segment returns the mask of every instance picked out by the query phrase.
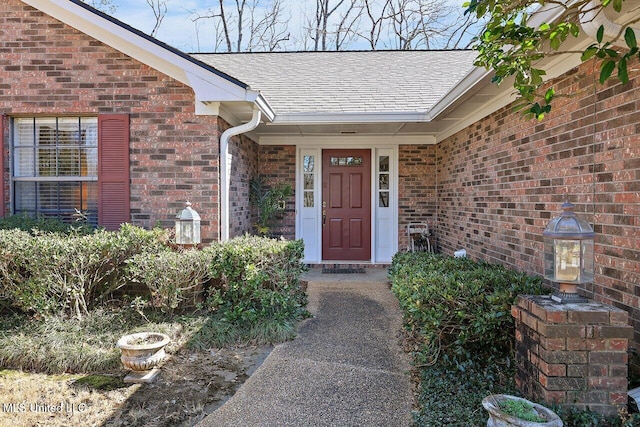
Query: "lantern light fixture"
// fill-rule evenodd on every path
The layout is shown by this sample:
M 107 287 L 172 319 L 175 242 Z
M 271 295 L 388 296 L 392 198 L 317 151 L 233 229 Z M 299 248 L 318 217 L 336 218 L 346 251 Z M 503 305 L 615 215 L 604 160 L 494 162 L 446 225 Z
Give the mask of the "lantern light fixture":
M 578 285 L 592 282 L 594 277 L 594 242 L 595 234 L 590 224 L 575 216 L 573 204 L 567 202 L 562 205 L 563 213 L 551 220 L 543 233 L 544 241 L 544 259 L 545 279 L 559 284 L 559 289 L 552 295 L 552 299 L 559 303 L 569 303 L 588 302 L 586 298 L 580 296 L 577 291 Z
M 178 213 L 175 219 L 175 237 L 177 245 L 192 246 L 200 244 L 201 240 L 200 233 L 200 225 L 201 217 L 191 206 L 193 205 L 187 200 L 185 208 Z

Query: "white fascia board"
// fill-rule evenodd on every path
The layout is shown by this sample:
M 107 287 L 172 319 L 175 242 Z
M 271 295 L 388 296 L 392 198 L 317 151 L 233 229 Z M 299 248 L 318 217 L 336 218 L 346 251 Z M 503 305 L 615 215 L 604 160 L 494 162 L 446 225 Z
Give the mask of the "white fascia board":
M 25 3 L 62 22 L 102 42 L 174 79 L 193 88 L 199 101 L 244 101 L 248 97 L 247 93 L 248 85 L 234 79 L 230 76 L 226 78 L 195 63 L 195 59 L 190 60 L 163 46 L 161 42 L 156 43 L 128 29 L 126 24 L 120 25 L 69 0 L 21 0 Z
M 312 136 L 290 135 L 285 136 L 269 135 L 268 136 L 262 135 L 258 141 L 260 145 L 295 145 L 299 147 L 314 148 L 320 147 L 329 148 L 369 148 L 373 147 L 384 148 L 394 147 L 400 145 L 432 145 L 437 143 L 435 135 L 342 135 Z
M 477 86 L 482 82 L 486 82 L 493 72 L 479 67 L 475 67 L 456 85 L 430 109 L 427 115 L 429 121 L 433 121 L 443 112 L 472 89 Z
M 318 113 L 300 113 L 278 114 L 272 123 L 280 125 L 299 125 L 322 124 L 343 124 L 366 123 L 424 122 L 429 121 L 426 112 L 374 112 L 370 113 L 348 112 L 320 112 Z

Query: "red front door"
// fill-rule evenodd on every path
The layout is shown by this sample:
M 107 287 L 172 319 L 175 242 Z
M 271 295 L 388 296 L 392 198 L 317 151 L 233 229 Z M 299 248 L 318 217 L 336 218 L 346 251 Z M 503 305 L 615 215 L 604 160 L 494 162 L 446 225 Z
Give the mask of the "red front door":
M 368 261 L 371 257 L 371 150 L 335 150 L 323 150 L 322 176 L 323 223 L 322 228 L 323 260 Z

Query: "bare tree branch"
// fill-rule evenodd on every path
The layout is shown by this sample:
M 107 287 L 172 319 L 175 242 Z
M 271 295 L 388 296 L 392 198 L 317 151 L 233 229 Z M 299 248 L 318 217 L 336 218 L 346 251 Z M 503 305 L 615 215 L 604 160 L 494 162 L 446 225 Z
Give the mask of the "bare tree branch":
M 155 37 L 158 31 L 163 20 L 167 13 L 167 6 L 166 4 L 168 0 L 146 0 L 147 4 L 151 7 L 155 20 L 154 26 L 150 34 L 153 37 Z

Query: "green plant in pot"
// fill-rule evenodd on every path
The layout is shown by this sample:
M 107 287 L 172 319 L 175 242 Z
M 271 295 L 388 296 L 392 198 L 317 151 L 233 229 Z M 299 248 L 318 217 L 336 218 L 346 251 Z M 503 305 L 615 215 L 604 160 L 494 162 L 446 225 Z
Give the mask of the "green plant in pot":
M 276 218 L 282 217 L 286 208 L 286 200 L 293 195 L 293 189 L 291 185 L 286 183 L 278 183 L 271 186 L 267 185 L 265 177 L 260 175 L 252 179 L 250 183 L 250 203 L 257 211 L 257 220 L 254 227 L 259 235 L 266 236 L 270 236 L 273 223 Z
M 487 422 L 487 427 L 562 427 L 563 423 L 559 416 L 549 409 L 543 406 L 515 396 L 501 394 L 486 396 L 482 402 L 483 406 L 489 413 L 489 418 Z

